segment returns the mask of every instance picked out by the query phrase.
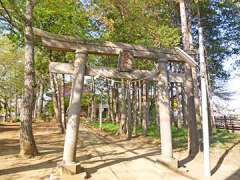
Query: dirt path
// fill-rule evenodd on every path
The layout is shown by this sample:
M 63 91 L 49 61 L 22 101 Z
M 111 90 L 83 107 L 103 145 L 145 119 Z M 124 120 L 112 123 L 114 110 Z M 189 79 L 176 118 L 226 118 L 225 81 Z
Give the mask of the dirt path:
M 202 172 L 202 154 L 200 154 L 192 161 L 186 164 L 186 166 L 176 170 L 154 162 L 159 158 L 160 152 L 158 142 L 154 142 L 150 139 L 141 137 L 135 138 L 129 141 L 94 131 L 91 129 L 81 127 L 77 157 L 82 162 L 82 166 L 86 168 L 87 174 L 83 173 L 79 175 L 71 176 L 71 179 L 82 179 L 87 175 L 90 180 L 144 180 L 149 179 L 153 180 L 166 179 L 205 179 L 201 176 Z M 20 179 L 24 180 L 33 179 L 47 179 L 51 173 L 55 172 L 57 162 L 61 161 L 63 146 L 63 136 L 58 134 L 54 124 L 46 123 L 37 123 L 34 130 L 37 143 L 41 156 L 31 159 L 23 159 L 16 156 L 19 150 L 18 133 L 18 125 L 14 124 L 7 126 L 0 126 L 0 180 Z M 214 148 L 211 155 L 212 159 L 212 167 L 215 172 L 211 179 L 240 179 L 240 145 L 237 143 L 232 145 L 229 149 Z M 184 159 L 186 152 L 178 149 L 173 154 L 178 159 Z M 62 179 L 66 180 L 70 179 L 70 177 L 63 177 Z

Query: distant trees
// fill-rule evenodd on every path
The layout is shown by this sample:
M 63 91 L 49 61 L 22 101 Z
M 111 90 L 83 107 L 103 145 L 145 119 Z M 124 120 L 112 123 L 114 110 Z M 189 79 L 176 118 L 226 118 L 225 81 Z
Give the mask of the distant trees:
M 19 101 L 18 101 L 22 94 L 23 82 L 24 60 L 23 55 L 23 51 L 22 49 L 17 47 L 6 37 L 2 37 L 0 40 L 0 49 L 1 47 L 0 54 L 0 103 L 1 107 L 0 114 L 4 114 L 4 118 L 5 120 L 10 119 L 15 119 L 15 120 L 19 118 Z M 13 111 L 15 115 L 13 117 Z

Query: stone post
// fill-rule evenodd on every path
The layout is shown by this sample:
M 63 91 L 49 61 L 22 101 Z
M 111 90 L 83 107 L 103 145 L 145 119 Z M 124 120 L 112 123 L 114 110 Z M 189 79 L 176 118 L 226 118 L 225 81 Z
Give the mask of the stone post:
M 68 118 L 66 131 L 64 147 L 63 158 L 63 169 L 65 173 L 75 174 L 80 172 L 81 167 L 80 164 L 75 162 L 76 160 L 76 153 L 78 137 L 79 125 L 80 119 L 81 101 L 84 82 L 85 67 L 87 60 L 87 52 L 83 49 L 76 51 L 76 59 L 74 63 L 74 70 L 72 86 L 71 99 L 68 110 Z
M 176 161 L 173 159 L 172 140 L 171 128 L 170 109 L 170 101 L 169 96 L 168 81 L 167 70 L 167 66 L 166 62 L 159 62 L 159 67 L 160 73 L 158 77 L 157 86 L 158 107 L 158 111 L 160 119 L 160 126 L 161 146 L 161 159 L 158 160 L 161 162 L 167 163 L 170 165 L 174 167 L 178 166 Z

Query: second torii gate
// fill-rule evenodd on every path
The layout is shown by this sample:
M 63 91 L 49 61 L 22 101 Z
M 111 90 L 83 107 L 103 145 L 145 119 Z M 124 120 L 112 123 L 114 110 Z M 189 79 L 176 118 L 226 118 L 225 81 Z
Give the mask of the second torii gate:
M 177 162 L 173 157 L 172 142 L 171 125 L 170 112 L 169 97 L 168 82 L 181 82 L 186 84 L 189 88 L 191 92 L 187 95 L 194 99 L 192 88 L 193 90 L 193 83 L 196 78 L 193 78 L 191 71 L 196 72 L 196 68 L 197 64 L 192 57 L 179 48 L 171 49 L 148 48 L 140 45 L 132 45 L 123 43 L 103 42 L 97 42 L 83 41 L 72 37 L 53 34 L 34 28 L 34 35 L 40 39 L 44 46 L 55 49 L 75 52 L 76 56 L 74 63 L 75 64 L 59 63 L 54 62 L 50 63 L 50 70 L 52 73 L 71 74 L 73 75 L 73 83 L 71 95 L 71 101 L 69 105 L 67 126 L 65 138 L 63 158 L 63 168 L 71 173 L 77 173 L 80 167 L 80 163 L 76 163 L 76 150 L 79 126 L 81 105 L 80 107 L 82 95 L 84 79 L 84 75 L 99 75 L 110 78 L 131 79 L 140 79 L 153 80 L 157 81 L 157 98 L 158 110 L 160 121 L 161 151 L 162 161 L 171 165 L 177 167 Z M 141 58 L 158 60 L 158 68 L 156 71 L 136 70 L 132 70 L 130 65 L 120 61 L 118 69 L 104 68 L 87 68 L 86 63 L 88 58 L 88 54 L 109 55 L 117 55 L 124 54 L 124 52 L 130 52 L 131 58 Z M 187 76 L 168 72 L 167 67 L 168 61 L 176 61 L 185 63 Z M 189 119 L 195 118 L 195 114 L 188 113 L 187 115 Z M 122 70 L 122 63 L 125 68 L 125 70 Z

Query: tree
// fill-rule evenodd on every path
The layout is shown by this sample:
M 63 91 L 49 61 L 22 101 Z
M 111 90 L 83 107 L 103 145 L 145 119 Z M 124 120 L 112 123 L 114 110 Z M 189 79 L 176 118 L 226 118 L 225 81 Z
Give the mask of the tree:
M 188 121 L 189 137 L 189 155 L 194 157 L 199 150 L 199 143 L 197 126 L 196 117 L 195 106 L 194 97 L 193 76 L 192 71 L 192 67 L 186 64 L 185 67 L 185 71 L 187 78 L 186 77 L 185 89 L 186 87 L 185 92 L 187 96 L 187 100 L 186 98 L 187 104 L 186 111 L 184 114 L 186 114 L 185 119 L 186 117 Z M 179 1 L 181 20 L 181 24 L 182 34 L 183 38 L 182 38 L 184 50 L 189 51 L 191 50 L 191 41 L 192 34 L 189 28 L 188 24 L 189 24 L 187 15 L 187 11 L 186 7 L 185 0 L 181 0 Z
M 20 139 L 20 154 L 24 156 L 34 156 L 38 154 L 38 151 L 35 142 L 32 130 L 32 116 L 34 104 L 34 88 L 35 84 L 34 73 L 35 72 L 34 67 L 34 54 L 33 33 L 32 25 L 33 21 L 33 9 L 35 5 L 35 0 L 26 0 L 25 31 L 25 64 L 24 85 L 24 93 L 22 101 L 21 118 Z

